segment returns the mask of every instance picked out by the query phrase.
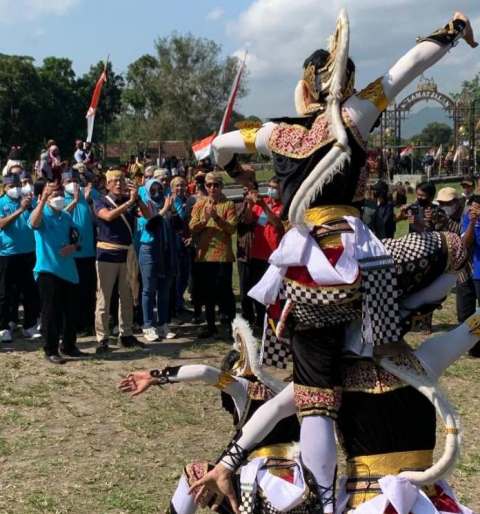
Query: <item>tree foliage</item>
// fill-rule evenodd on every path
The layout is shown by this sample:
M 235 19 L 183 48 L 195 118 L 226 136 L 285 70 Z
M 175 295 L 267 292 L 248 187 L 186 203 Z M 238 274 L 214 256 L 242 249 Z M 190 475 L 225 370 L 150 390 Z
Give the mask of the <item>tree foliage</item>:
M 447 125 L 443 123 L 433 122 L 426 126 L 421 133 L 413 137 L 412 140 L 414 140 L 419 144 L 427 146 L 431 146 L 448 145 L 451 141 L 453 134 L 452 128 Z
M 184 36 L 174 33 L 170 37 L 158 39 L 155 45 L 156 56 L 144 55 L 128 67 L 127 84 L 124 93 L 126 124 L 133 128 L 132 132 L 149 134 L 151 139 L 183 139 L 191 141 L 205 136 L 218 130 L 233 82 L 238 69 L 238 59 L 233 57 L 221 58 L 221 46 L 213 41 L 188 35 Z M 239 89 L 239 97 L 246 95 L 245 80 Z

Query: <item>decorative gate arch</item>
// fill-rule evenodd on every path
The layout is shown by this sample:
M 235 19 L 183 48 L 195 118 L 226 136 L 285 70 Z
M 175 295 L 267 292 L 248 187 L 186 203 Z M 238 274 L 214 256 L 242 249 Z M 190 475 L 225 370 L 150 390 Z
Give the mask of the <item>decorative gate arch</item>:
M 416 90 L 407 96 L 400 103 L 391 105 L 384 113 L 381 120 L 380 130 L 381 144 L 382 148 L 398 148 L 402 145 L 401 136 L 402 123 L 405 119 L 414 105 L 422 101 L 432 101 L 438 103 L 448 114 L 453 121 L 454 144 L 456 149 L 466 135 L 469 143 L 469 157 L 468 168 L 473 164 L 474 158 L 476 123 L 475 103 L 471 94 L 464 90 L 456 101 L 449 96 L 438 91 L 438 87 L 433 79 L 428 79 L 422 76 L 418 82 Z

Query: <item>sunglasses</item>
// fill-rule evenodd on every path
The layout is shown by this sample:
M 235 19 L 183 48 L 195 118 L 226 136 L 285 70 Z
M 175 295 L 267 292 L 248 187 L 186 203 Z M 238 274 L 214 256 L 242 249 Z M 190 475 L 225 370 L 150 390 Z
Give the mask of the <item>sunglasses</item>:
M 205 186 L 207 188 L 211 188 L 211 187 L 215 188 L 219 188 L 221 187 L 220 183 L 217 183 L 213 182 L 211 183 L 206 183 Z

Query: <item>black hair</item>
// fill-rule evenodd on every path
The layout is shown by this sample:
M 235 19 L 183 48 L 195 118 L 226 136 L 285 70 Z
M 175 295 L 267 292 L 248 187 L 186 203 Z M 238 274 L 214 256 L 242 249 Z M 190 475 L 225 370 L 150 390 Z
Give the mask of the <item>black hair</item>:
M 435 198 L 434 197 L 436 193 L 436 189 L 435 185 L 431 182 L 425 181 L 425 182 L 418 183 L 416 187 L 416 191 L 421 191 L 428 195 L 430 199 L 431 198 Z
M 33 186 L 34 196 L 39 197 L 43 192 L 45 186 L 47 182 L 44 178 L 39 178 L 34 182 Z
M 221 366 L 221 370 L 226 372 L 231 371 L 236 362 L 238 361 L 240 357 L 240 353 L 236 350 L 232 349 L 228 353 L 224 358 L 222 361 Z
M 469 198 L 467 203 L 470 205 L 473 203 L 476 203 L 480 205 L 480 195 L 476 194 L 474 194 Z

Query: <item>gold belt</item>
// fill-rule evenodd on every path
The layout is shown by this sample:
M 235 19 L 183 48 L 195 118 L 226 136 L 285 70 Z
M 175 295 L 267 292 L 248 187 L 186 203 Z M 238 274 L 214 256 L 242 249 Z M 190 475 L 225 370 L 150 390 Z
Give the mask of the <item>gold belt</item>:
M 294 455 L 293 448 L 291 444 L 284 443 L 282 444 L 276 444 L 263 447 L 256 450 L 249 454 L 248 460 L 252 460 L 256 458 L 265 458 L 288 459 L 292 459 Z
M 404 471 L 423 471 L 431 466 L 433 462 L 433 450 L 421 450 L 419 451 L 393 452 L 391 453 L 356 457 L 348 461 L 347 466 L 347 493 L 351 494 L 348 505 L 350 508 L 354 508 L 371 499 L 375 498 L 381 491 L 377 481 L 382 477 L 388 475 L 396 475 Z
M 131 245 L 123 245 L 114 243 L 99 241 L 97 243 L 97 248 L 99 248 L 105 250 L 129 250 L 130 246 Z

